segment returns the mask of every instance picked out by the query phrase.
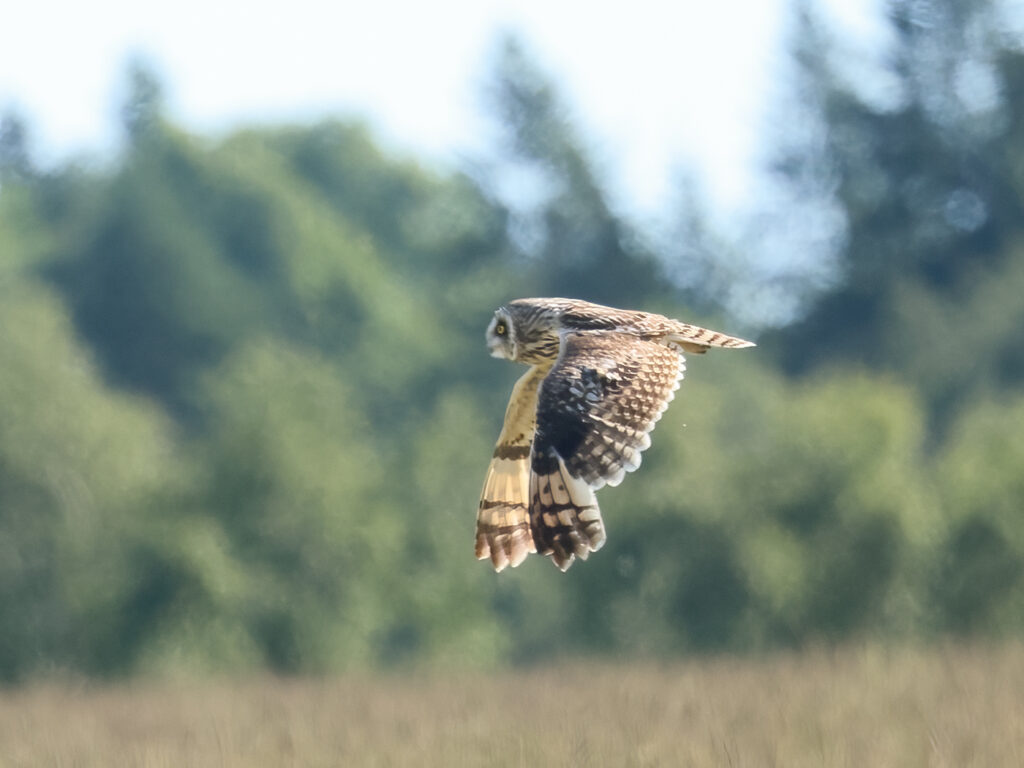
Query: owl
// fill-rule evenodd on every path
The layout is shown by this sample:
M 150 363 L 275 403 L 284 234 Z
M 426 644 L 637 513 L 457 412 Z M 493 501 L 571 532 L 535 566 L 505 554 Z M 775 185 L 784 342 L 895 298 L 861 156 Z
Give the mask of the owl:
M 755 346 L 751 342 L 651 313 L 616 309 L 571 298 L 517 299 L 497 309 L 485 333 L 490 355 L 523 363 L 531 367 L 514 385 L 502 429 L 487 471 L 477 515 L 475 551 L 478 559 L 490 559 L 496 571 L 520 564 L 530 552 L 550 556 L 559 570 L 566 571 L 577 557 L 584 560 L 604 544 L 606 536 L 595 492 L 606 484 L 616 486 L 641 464 L 641 452 L 650 446 L 649 435 L 677 391 L 685 369 L 684 352 L 703 354 L 711 347 L 742 348 Z

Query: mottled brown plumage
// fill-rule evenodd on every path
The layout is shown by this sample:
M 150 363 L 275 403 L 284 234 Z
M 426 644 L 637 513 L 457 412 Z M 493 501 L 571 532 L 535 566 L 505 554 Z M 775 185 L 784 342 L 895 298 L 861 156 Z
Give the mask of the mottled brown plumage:
M 477 516 L 476 557 L 490 560 L 497 571 L 520 564 L 531 551 L 549 556 L 563 572 L 578 558 L 583 559 L 603 545 L 606 535 L 594 491 L 606 484 L 615 485 L 641 464 L 641 452 L 651 445 L 649 434 L 673 398 L 685 371 L 683 351 L 701 354 L 711 347 L 745 348 L 753 343 L 651 313 L 615 309 L 573 299 L 518 299 L 496 310 L 485 337 L 491 354 L 531 365 L 513 389 L 503 428 L 488 469 Z

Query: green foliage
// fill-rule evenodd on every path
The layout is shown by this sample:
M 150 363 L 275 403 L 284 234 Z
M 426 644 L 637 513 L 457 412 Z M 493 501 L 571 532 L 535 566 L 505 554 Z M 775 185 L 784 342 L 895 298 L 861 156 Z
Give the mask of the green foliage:
M 370 659 L 372 633 L 390 613 L 386 595 L 373 588 L 399 557 L 398 520 L 388 513 L 379 492 L 385 477 L 364 407 L 328 363 L 272 342 L 254 342 L 243 347 L 209 376 L 207 402 L 212 414 L 203 464 L 207 473 L 205 502 L 210 517 L 219 522 L 231 557 L 241 565 L 241 599 L 238 605 L 246 630 L 268 665 L 287 672 L 336 668 Z
M 1003 32 L 997 6 L 987 0 L 899 1 L 886 8 L 892 42 L 882 62 L 859 62 L 858 73 L 869 65 L 876 71 L 860 80 L 849 77 L 851 63 L 807 4 L 802 4 L 793 46 L 802 130 L 780 141 L 774 171 L 790 195 L 804 207 L 832 206 L 829 241 L 837 244 L 839 277 L 801 319 L 768 340 L 768 346 L 789 372 L 807 372 L 832 363 L 836 356 L 899 376 L 925 395 L 930 425 L 939 431 L 983 389 L 1024 384 L 1024 367 L 1009 329 L 1020 325 L 1021 258 L 1019 253 L 1021 178 L 1021 100 L 1016 96 L 1024 67 L 1024 51 Z M 966 354 L 975 364 L 964 366 L 955 359 Z
M 0 116 L 0 185 L 11 182 L 22 182 L 27 180 L 33 175 L 32 162 L 28 140 L 28 130 L 22 117 L 16 112 L 12 110 L 5 110 Z
M 933 589 L 940 627 L 960 632 L 1018 633 L 1024 625 L 1024 530 L 1021 525 L 1024 479 L 1021 470 L 1024 453 L 1019 431 L 1024 421 L 1024 401 L 1020 395 L 979 403 L 964 414 L 951 431 L 950 439 L 937 460 L 938 484 L 947 502 Z
M 1 285 L 15 297 L 43 291 L 40 276 L 58 287 L 65 304 L 46 291 L 66 325 L 68 311 L 110 385 L 95 377 L 100 393 L 112 386 L 134 391 L 168 429 L 163 482 L 129 500 L 114 495 L 104 512 L 134 511 L 106 527 L 110 539 L 75 538 L 83 563 L 102 562 L 70 607 L 59 601 L 55 575 L 34 587 L 58 601 L 46 614 L 68 628 L 59 638 L 52 626 L 8 635 L 12 650 L 3 674 L 13 678 L 48 664 L 107 674 L 270 667 L 283 671 L 315 671 L 378 663 L 496 663 L 508 645 L 490 607 L 491 580 L 463 557 L 465 503 L 475 495 L 491 436 L 479 414 L 498 413 L 500 394 L 481 399 L 472 384 L 474 375 L 499 376 L 479 352 L 480 321 L 513 286 L 501 211 L 467 177 L 442 177 L 382 156 L 359 128 L 333 123 L 301 129 L 240 133 L 211 148 L 165 124 L 155 107 L 136 148 L 112 174 L 90 177 L 71 167 L 33 184 L 8 184 L 0 200 L 0 234 L 6 247 Z M 42 520 L 28 504 L 33 492 L 12 468 L 2 475 L 12 509 L 3 520 L 41 546 L 45 568 L 58 569 L 63 523 L 37 530 Z M 12 615 L 33 596 L 29 572 L 7 580 Z M 13 338 L 41 356 L 57 343 L 28 336 L 12 319 Z M 17 440 L 10 449 L 27 466 L 47 451 Z M 132 415 L 90 406 L 85 411 L 117 428 Z M 40 430 L 44 412 L 20 410 L 25 431 Z M 86 628 L 73 624 L 77 609 L 102 619 Z M 437 439 L 407 439 L 412 424 Z M 12 535 L 10 547 L 30 552 L 28 544 Z M 76 636 L 78 652 L 60 644 Z M 322 151 L 310 168 L 311 148 Z
M 100 656 L 120 650 L 131 655 L 130 641 L 111 632 L 122 623 L 124 609 L 138 596 L 135 564 L 149 572 L 151 563 L 135 561 L 140 547 L 164 545 L 150 540 L 160 525 L 158 502 L 182 477 L 174 447 L 172 426 L 151 402 L 107 389 L 87 353 L 77 345 L 67 314 L 53 293 L 27 280 L 0 288 L 0 396 L 0 537 L 2 569 L 0 678 L 10 680 L 57 665 L 90 669 L 123 663 L 120 658 L 100 660 Z M 135 615 L 132 631 L 143 631 L 144 617 Z
M 677 401 L 659 426 L 639 476 L 600 494 L 610 538 L 604 550 L 562 576 L 540 557 L 500 576 L 471 558 L 473 516 L 486 464 L 517 369 L 486 356 L 481 335 L 493 308 L 511 296 L 565 293 L 704 321 L 684 311 L 667 277 L 683 269 L 650 251 L 614 209 L 550 82 L 510 43 L 499 62 L 494 94 L 508 130 L 507 165 L 542 179 L 545 192 L 525 213 L 470 176 L 435 171 L 381 150 L 363 126 L 340 123 L 244 130 L 215 141 L 190 136 L 163 119 L 159 83 L 137 66 L 124 116 L 130 145 L 113 168 L 34 169 L 24 123 L 5 119 L 0 150 L 0 680 L 67 670 L 97 675 L 202 673 L 262 669 L 305 674 L 373 666 L 465 668 L 564 656 L 627 653 L 654 656 L 791 646 L 870 635 L 893 638 L 1020 633 L 1024 627 L 1024 532 L 1020 450 L 1024 251 L 1004 193 L 1019 186 L 1019 127 L 1014 113 L 979 145 L 989 186 L 976 181 L 974 146 L 957 114 L 925 105 L 923 85 L 898 109 L 873 107 L 822 69 L 809 69 L 827 139 L 816 156 L 841 170 L 833 201 L 848 225 L 847 276 L 806 319 L 754 350 L 693 357 Z M 964 189 L 983 197 L 986 218 L 972 229 L 963 225 Z M 1017 53 L 992 56 L 1009 94 L 1019 79 Z M 696 201 L 687 215 L 686 230 L 711 240 Z M 918 193 L 942 198 L 946 218 L 934 222 Z M 809 36 L 805 64 L 828 59 Z M 897 71 L 919 87 L 921 62 Z
M 798 386 L 789 385 L 754 362 L 700 361 L 691 365 L 692 379 L 658 428 L 643 469 L 643 482 L 631 483 L 602 498 L 611 536 L 599 563 L 592 564 L 575 600 L 589 639 L 649 652 L 757 647 L 842 637 L 864 632 L 899 635 L 916 621 L 905 602 L 921 589 L 915 566 L 923 527 L 929 525 L 920 476 L 921 416 L 913 394 L 894 383 L 854 372 L 838 372 Z M 597 572 L 602 588 L 592 589 L 592 570 Z

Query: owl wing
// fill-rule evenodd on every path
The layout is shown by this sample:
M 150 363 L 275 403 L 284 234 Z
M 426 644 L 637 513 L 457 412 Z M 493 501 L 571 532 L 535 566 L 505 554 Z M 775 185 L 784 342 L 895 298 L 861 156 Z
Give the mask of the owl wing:
M 565 571 L 577 556 L 584 558 L 604 544 L 605 534 L 594 492 L 605 484 L 617 485 L 627 472 L 640 467 L 642 451 L 650 445 L 649 433 L 672 400 L 685 370 L 684 358 L 677 349 L 627 333 L 608 331 L 575 331 L 562 335 L 559 357 L 539 388 L 529 487 L 529 514 L 536 551 L 552 556 L 558 567 Z
M 490 558 L 496 571 L 502 571 L 507 565 L 517 566 L 531 553 L 536 551 L 529 524 L 528 499 L 531 446 L 535 429 L 537 390 L 547 371 L 546 367 L 534 366 L 518 380 L 513 389 L 507 409 L 504 424 L 487 471 L 478 510 L 475 551 L 478 559 Z

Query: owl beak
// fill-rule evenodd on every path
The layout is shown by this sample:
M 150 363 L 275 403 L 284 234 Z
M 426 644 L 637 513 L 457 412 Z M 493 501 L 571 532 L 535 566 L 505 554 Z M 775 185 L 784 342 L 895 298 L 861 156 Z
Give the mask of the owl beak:
M 504 345 L 500 339 L 493 337 L 487 338 L 487 345 L 491 356 L 497 358 L 503 358 L 506 356 L 506 352 L 504 348 Z
M 514 360 L 515 344 L 509 339 L 500 337 L 490 332 L 485 339 L 491 356 L 497 358 Z

